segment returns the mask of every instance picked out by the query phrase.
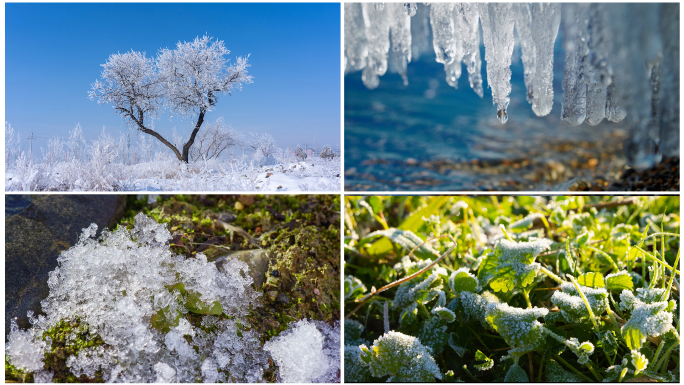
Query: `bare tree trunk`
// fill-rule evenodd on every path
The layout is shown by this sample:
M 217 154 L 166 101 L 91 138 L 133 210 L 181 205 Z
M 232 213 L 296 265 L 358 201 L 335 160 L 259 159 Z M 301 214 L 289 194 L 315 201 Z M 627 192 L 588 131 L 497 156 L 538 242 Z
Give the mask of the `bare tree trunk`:
M 182 158 L 178 158 L 188 164 L 188 159 L 189 151 L 191 147 L 194 143 L 195 138 L 202 124 L 204 119 L 205 111 L 200 111 L 200 113 L 195 127 L 188 141 L 184 144 L 183 149 Z
M 160 134 L 153 130 L 148 129 L 144 127 L 143 127 L 138 128 L 144 133 L 148 134 L 156 138 L 172 150 L 179 160 L 183 160 L 181 156 L 181 154 L 176 147 L 160 135 Z M 187 163 L 187 158 L 186 156 L 185 162 Z

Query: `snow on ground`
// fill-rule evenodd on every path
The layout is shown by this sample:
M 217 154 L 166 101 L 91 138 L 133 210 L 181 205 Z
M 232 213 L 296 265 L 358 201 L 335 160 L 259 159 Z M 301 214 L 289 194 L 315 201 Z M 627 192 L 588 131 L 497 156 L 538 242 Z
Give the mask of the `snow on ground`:
M 255 161 L 244 160 L 199 162 L 191 164 L 183 164 L 174 160 L 157 160 L 129 166 L 113 164 L 102 167 L 93 167 L 89 163 L 65 162 L 50 167 L 44 164 L 26 165 L 22 169 L 10 170 L 5 174 L 5 186 L 7 191 L 241 191 L 270 192 L 325 191 L 339 191 L 341 187 L 341 166 L 339 158 L 329 160 L 314 158 L 298 162 L 289 162 L 268 166 L 258 166 Z

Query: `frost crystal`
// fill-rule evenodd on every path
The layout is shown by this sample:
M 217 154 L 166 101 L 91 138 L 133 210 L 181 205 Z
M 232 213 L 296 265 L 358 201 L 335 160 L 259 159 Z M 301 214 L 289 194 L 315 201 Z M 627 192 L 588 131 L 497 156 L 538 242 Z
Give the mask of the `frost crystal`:
M 279 381 L 299 383 L 310 382 L 339 382 L 340 358 L 340 333 L 339 324 L 332 328 L 322 321 L 309 321 L 304 319 L 294 323 L 285 331 L 275 338 L 264 344 L 264 349 L 270 353 L 279 368 Z
M 463 306 L 464 321 L 478 320 L 485 328 L 492 329 L 492 325 L 486 320 L 486 312 L 490 303 L 500 303 L 499 298 L 487 291 L 484 292 L 480 295 L 466 291 L 460 292 L 460 299 Z
M 438 367 L 430 353 L 418 338 L 406 335 L 399 332 L 391 331 L 378 338 L 370 349 L 364 345 L 360 346 L 362 360 L 369 368 L 372 375 L 376 377 L 390 376 L 387 382 L 433 382 L 435 378 L 442 378 Z
M 511 290 L 515 287 L 521 288 L 530 284 L 534 279 L 540 267 L 539 263 L 534 262 L 538 254 L 549 249 L 551 242 L 550 240 L 540 239 L 528 242 L 515 242 L 503 239 L 497 243 L 494 253 L 490 254 L 480 267 L 478 274 L 478 278 L 483 286 L 489 283 L 493 290 L 506 292 Z
M 551 298 L 551 302 L 560 308 L 560 312 L 567 322 L 578 322 L 583 319 L 588 319 L 589 312 L 583 300 L 572 283 L 564 282 L 561 286 L 561 291 L 556 291 Z M 586 298 L 595 316 L 599 316 L 607 310 L 609 306 L 607 296 L 607 291 L 603 288 L 596 289 L 579 285 Z
M 104 231 L 99 239 L 93 239 L 95 226 L 85 229 L 77 245 L 59 255 L 57 268 L 51 273 L 47 282 L 51 293 L 41 304 L 46 316 L 39 317 L 30 331 L 20 331 L 15 327 L 10 334 L 6 350 L 13 364 L 33 371 L 41 369 L 45 344 L 41 334 L 60 322 L 76 317 L 104 341 L 103 345 L 85 349 L 68 358 L 67 364 L 76 375 L 84 374 L 91 377 L 100 369 L 106 381 L 129 382 L 194 382 L 200 380 L 263 382 L 262 373 L 268 361 L 245 317 L 256 303 L 258 293 L 252 289 L 246 265 L 236 259 L 227 262 L 225 269 L 220 271 L 199 252 L 194 259 L 172 254 L 167 245 L 170 235 L 166 227 L 139 213 L 131 233 L 123 226 L 112 232 Z M 203 320 L 203 324 L 213 323 L 214 331 L 206 332 L 192 325 L 183 315 L 191 311 L 197 314 L 222 314 L 222 321 L 216 316 Z
M 510 346 L 523 348 L 531 350 L 537 345 L 541 343 L 545 337 L 542 324 L 535 320 L 548 314 L 548 309 L 535 307 L 530 309 L 524 309 L 512 307 L 505 303 L 499 304 L 490 304 L 487 310 L 487 319 L 501 336 L 508 342 Z

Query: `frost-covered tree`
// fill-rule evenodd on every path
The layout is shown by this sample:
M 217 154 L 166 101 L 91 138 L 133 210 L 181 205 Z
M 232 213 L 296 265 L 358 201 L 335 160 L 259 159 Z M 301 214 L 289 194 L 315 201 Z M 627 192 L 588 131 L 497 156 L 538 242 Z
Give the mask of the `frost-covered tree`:
M 218 118 L 214 123 L 209 124 L 207 128 L 201 131 L 196 138 L 196 143 L 191 149 L 190 156 L 191 160 L 195 161 L 199 159 L 210 159 L 217 158 L 226 150 L 231 147 L 242 146 L 245 139 L 243 134 L 227 126 L 222 118 Z
M 333 159 L 335 156 L 335 154 L 329 145 L 325 145 L 322 149 L 319 156 L 324 159 Z
M 243 83 L 252 83 L 252 77 L 247 74 L 247 57 L 238 57 L 235 63 L 229 66 L 225 56 L 231 52 L 225 48 L 223 41 L 206 36 L 201 38 L 197 37 L 191 42 L 178 42 L 175 50 L 161 49 L 155 58 L 149 58 L 143 53 L 134 51 L 112 54 L 103 66 L 102 81 L 96 80 L 92 85 L 89 98 L 101 104 L 112 104 L 117 114 L 121 115 L 129 126 L 154 137 L 172 150 L 179 160 L 188 162 L 190 150 L 203 123 L 205 116 L 217 103 L 220 95 L 230 94 L 235 89 L 240 90 Z M 158 117 L 159 113 L 167 109 L 172 117 L 178 115 L 184 118 L 196 118 L 193 130 L 185 143 L 179 148 L 160 135 L 149 122 Z
M 307 156 L 304 150 L 298 145 L 297 146 L 294 152 L 296 157 L 298 161 L 302 161 L 306 159 L 307 157 Z
M 266 133 L 262 133 L 250 132 L 249 137 L 249 146 L 262 156 L 266 158 L 272 155 L 276 148 L 276 142 L 272 135 Z

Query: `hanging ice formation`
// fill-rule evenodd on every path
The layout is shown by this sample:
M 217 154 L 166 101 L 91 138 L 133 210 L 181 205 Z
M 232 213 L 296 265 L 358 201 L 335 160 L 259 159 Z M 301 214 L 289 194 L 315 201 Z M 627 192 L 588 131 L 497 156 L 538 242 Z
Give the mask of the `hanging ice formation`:
M 490 3 L 433 3 L 426 5 L 415 3 L 345 3 L 345 73 L 362 70 L 362 79 L 367 88 L 374 89 L 379 85 L 379 77 L 389 71 L 398 73 L 408 85 L 407 64 L 422 56 L 434 54 L 436 61 L 444 65 L 447 83 L 456 88 L 462 72 L 462 63 L 466 66 L 470 85 L 477 95 L 483 96 L 481 69 L 480 43 L 484 43 L 488 83 L 500 123 L 506 123 L 511 90 L 511 60 L 516 38 L 521 49 L 527 100 L 537 116 L 546 116 L 551 112 L 553 104 L 553 58 L 554 44 L 560 29 L 565 57 L 560 118 L 573 126 L 585 123 L 596 126 L 604 119 L 615 123 L 626 119 L 632 129 L 631 138 L 625 145 L 631 166 L 642 169 L 660 161 L 661 156 L 679 156 L 679 4 L 521 3 L 512 4 Z

